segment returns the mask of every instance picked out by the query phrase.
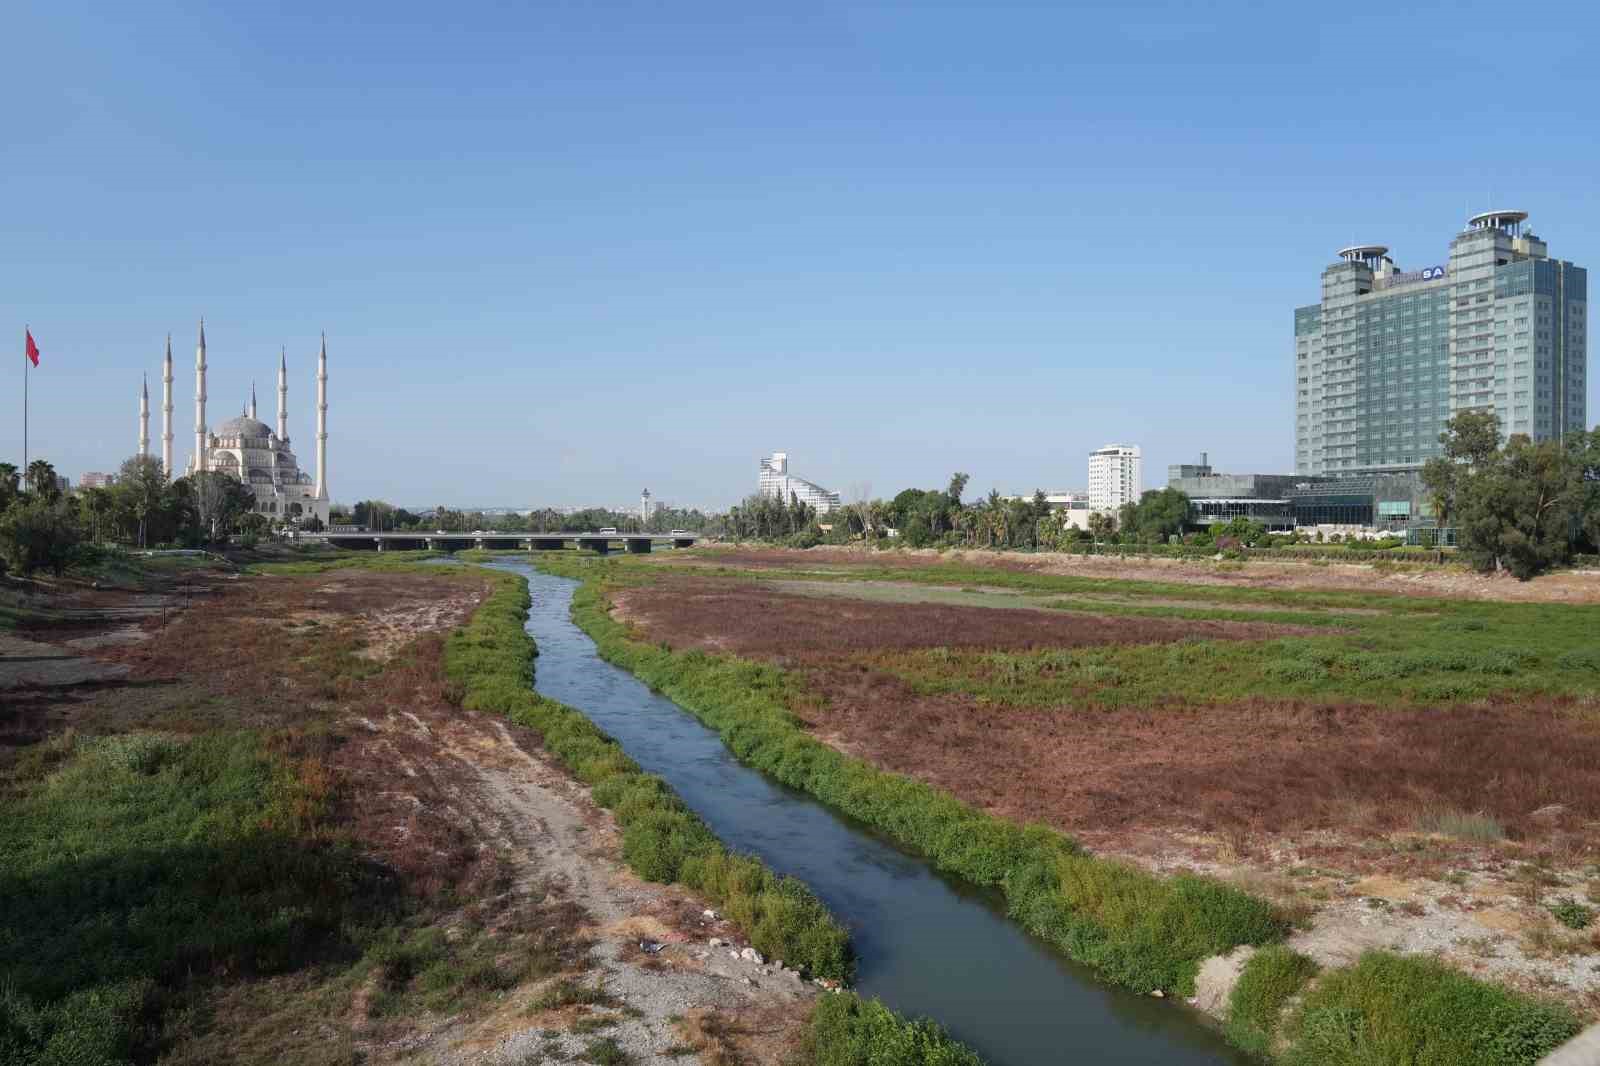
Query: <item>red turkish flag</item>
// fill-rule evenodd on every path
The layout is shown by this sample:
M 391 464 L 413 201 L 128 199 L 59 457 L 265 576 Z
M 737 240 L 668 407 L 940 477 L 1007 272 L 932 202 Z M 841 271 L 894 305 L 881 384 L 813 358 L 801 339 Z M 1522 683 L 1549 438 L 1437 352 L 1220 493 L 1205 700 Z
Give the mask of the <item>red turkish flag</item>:
M 39 349 L 31 335 L 31 330 L 25 330 L 25 354 L 35 368 L 39 365 L 40 355 Z

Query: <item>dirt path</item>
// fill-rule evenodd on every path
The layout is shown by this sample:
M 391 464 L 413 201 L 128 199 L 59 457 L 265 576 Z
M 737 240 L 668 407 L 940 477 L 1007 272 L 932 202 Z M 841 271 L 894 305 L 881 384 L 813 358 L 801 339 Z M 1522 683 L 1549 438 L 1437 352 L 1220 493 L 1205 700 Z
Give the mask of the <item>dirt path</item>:
M 45 688 L 58 688 L 115 681 L 126 677 L 129 669 L 125 665 L 105 662 L 70 652 L 55 644 L 47 644 L 0 632 L 0 691 Z
M 706 917 L 707 905 L 678 888 L 640 881 L 620 863 L 620 835 L 610 814 L 594 806 L 584 788 L 503 722 L 471 714 L 438 722 L 400 713 L 375 726 L 381 732 L 398 731 L 435 744 L 433 758 L 460 762 L 453 801 L 486 838 L 500 845 L 526 890 L 550 878 L 569 901 L 584 910 L 594 965 L 585 980 L 599 980 L 621 1006 L 588 1014 L 610 1021 L 603 1031 L 640 1063 L 674 1063 L 687 1041 L 677 1021 L 690 1015 L 725 1014 L 734 1030 L 748 1029 L 737 1018 L 751 1012 L 787 1017 L 789 1028 L 797 1026 L 815 990 L 793 971 L 735 956 L 747 944 L 726 921 Z M 580 1016 L 568 1009 L 529 1013 L 527 1003 L 557 977 L 509 993 L 502 1008 L 471 1023 L 444 1027 L 410 1060 L 445 1063 L 523 1063 L 537 1054 L 579 1056 L 591 1037 L 572 1031 Z M 742 1042 L 764 1062 L 763 1045 L 776 1052 L 785 1041 L 780 1031 Z M 420 769 L 401 764 L 403 774 Z

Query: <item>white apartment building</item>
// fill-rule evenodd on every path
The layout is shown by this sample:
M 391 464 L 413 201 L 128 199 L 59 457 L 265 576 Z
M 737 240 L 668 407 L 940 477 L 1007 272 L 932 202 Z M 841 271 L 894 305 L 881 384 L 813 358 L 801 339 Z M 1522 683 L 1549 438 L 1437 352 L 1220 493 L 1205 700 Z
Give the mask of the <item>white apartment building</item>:
M 788 472 L 788 458 L 786 452 L 777 452 L 760 460 L 758 491 L 760 495 L 774 497 L 787 503 L 792 495 L 815 509 L 818 515 L 825 515 L 839 508 L 841 504 L 840 495 Z
M 1090 453 L 1088 494 L 1090 508 L 1095 511 L 1115 511 L 1126 503 L 1138 501 L 1142 492 L 1142 461 L 1140 448 L 1136 445 L 1110 444 Z

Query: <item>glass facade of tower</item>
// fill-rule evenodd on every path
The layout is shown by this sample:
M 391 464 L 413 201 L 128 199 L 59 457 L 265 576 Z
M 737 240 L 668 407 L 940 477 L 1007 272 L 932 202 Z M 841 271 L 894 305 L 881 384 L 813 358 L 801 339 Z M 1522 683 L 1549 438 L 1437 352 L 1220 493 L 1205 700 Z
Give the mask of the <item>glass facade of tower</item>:
M 1438 437 L 1454 412 L 1487 409 L 1499 415 L 1503 431 L 1545 440 L 1585 427 L 1586 353 L 1586 271 L 1569 263 L 1548 258 L 1544 241 L 1522 230 L 1522 212 L 1505 212 L 1475 217 L 1451 245 L 1449 264 L 1401 274 L 1380 245 L 1344 249 L 1343 260 L 1323 271 L 1321 303 L 1295 309 L 1296 473 L 1306 475 L 1358 475 L 1415 469 L 1441 452 Z

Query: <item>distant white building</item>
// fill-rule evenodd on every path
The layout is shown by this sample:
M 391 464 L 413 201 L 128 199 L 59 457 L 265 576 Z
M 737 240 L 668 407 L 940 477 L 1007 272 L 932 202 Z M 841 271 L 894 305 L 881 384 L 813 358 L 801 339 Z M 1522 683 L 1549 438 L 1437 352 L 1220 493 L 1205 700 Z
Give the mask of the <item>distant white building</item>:
M 1045 501 L 1052 514 L 1058 518 L 1064 528 L 1068 527 L 1088 529 L 1088 518 L 1092 511 L 1088 493 L 1074 490 L 1045 491 Z M 1030 502 L 1035 498 L 1031 495 L 1003 497 L 1008 500 Z
M 1111 444 L 1092 452 L 1089 459 L 1089 506 L 1096 511 L 1115 511 L 1126 503 L 1137 502 L 1142 492 L 1142 461 L 1140 447 L 1133 445 Z
M 760 495 L 773 497 L 786 502 L 793 496 L 816 510 L 819 515 L 827 514 L 840 507 L 840 495 L 788 472 L 788 458 L 785 452 L 777 452 L 760 460 L 758 491 Z

